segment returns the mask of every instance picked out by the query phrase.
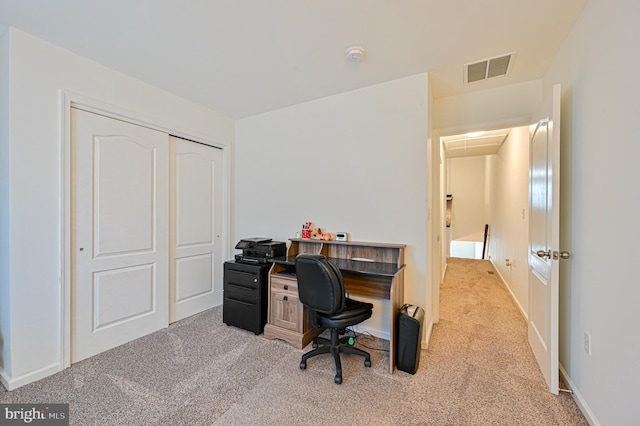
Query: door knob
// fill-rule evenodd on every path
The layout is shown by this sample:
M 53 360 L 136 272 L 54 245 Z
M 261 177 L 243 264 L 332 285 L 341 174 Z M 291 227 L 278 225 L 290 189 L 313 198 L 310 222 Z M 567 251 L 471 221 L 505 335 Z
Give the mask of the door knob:
M 559 253 L 559 258 L 562 259 L 569 259 L 573 256 L 572 255 L 570 252 L 566 251 L 562 251 L 560 252 Z
M 547 251 L 542 250 L 538 250 L 536 253 L 538 257 L 550 259 L 552 255 L 551 254 L 551 250 Z

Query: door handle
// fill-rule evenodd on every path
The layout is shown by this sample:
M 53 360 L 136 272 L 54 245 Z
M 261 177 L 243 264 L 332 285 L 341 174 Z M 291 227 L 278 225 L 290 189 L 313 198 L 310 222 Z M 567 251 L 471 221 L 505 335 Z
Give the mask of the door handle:
M 536 253 L 538 257 L 550 259 L 552 255 L 551 252 L 551 250 L 546 251 L 542 250 L 538 250 Z
M 546 251 L 542 250 L 538 250 L 536 253 L 537 256 L 541 258 L 545 258 L 550 259 L 553 257 L 554 260 L 562 259 L 567 260 L 565 259 L 569 259 L 573 256 L 570 252 L 566 251 L 553 251 L 553 252 L 550 250 Z

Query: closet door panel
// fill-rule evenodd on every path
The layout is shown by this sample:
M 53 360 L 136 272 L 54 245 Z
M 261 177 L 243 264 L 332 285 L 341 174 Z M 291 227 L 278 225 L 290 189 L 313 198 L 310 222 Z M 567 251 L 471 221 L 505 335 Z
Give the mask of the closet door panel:
M 222 249 L 221 245 L 222 209 L 222 150 L 171 136 L 171 203 L 172 209 L 171 232 L 171 264 L 170 323 L 185 318 L 222 303 Z
M 71 361 L 76 362 L 168 326 L 169 262 L 169 136 L 165 133 L 73 108 L 71 116 L 71 224 L 72 281 L 71 308 Z

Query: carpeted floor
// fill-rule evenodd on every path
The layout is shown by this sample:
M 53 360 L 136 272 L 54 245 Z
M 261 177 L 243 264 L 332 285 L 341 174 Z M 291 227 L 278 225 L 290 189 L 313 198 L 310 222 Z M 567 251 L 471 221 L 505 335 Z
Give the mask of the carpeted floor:
M 71 425 L 318 425 L 322 424 L 385 425 L 588 425 L 570 395 L 555 396 L 549 393 L 527 343 L 526 324 L 497 275 L 488 261 L 451 258 L 441 292 L 441 321 L 434 327 L 428 351 L 423 349 L 418 372 L 414 375 L 399 371 L 392 375 L 387 371 L 388 353 L 371 349 L 372 368 L 364 368 L 361 357 L 343 356 L 343 385 L 333 384 L 334 367 L 330 356 L 311 359 L 305 372 L 299 369 L 301 352 L 278 340 L 271 341 L 222 323 L 222 308 L 218 307 L 174 324 L 168 328 L 83 361 L 60 373 L 10 392 L 0 387 L 0 403 L 70 403 Z M 388 348 L 388 341 L 360 337 L 357 341 L 371 347 Z

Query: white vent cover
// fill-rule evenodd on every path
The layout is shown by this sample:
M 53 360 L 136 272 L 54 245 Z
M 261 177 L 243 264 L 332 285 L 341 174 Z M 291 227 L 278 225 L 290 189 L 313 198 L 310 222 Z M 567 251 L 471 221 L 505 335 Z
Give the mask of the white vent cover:
M 464 65 L 465 80 L 465 84 L 473 83 L 495 77 L 507 75 L 514 60 L 515 52 L 502 55 L 467 64 Z

